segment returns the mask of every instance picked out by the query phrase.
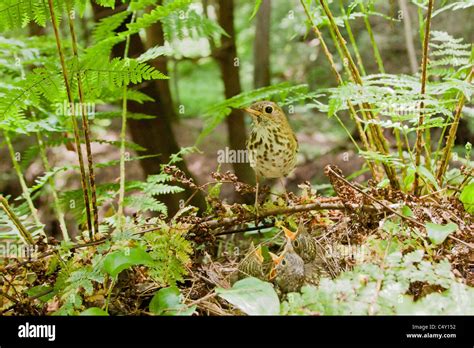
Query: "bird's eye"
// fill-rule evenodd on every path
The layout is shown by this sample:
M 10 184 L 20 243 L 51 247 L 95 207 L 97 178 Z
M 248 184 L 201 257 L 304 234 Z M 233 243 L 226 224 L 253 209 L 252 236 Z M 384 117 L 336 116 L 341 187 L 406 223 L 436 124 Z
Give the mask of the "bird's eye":
M 273 108 L 271 106 L 267 106 L 265 107 L 265 111 L 267 114 L 271 114 L 273 112 Z
M 294 240 L 293 243 L 296 248 L 299 246 L 299 241 L 298 240 Z
M 287 262 L 286 261 L 284 258 L 281 262 L 282 266 L 285 266 Z

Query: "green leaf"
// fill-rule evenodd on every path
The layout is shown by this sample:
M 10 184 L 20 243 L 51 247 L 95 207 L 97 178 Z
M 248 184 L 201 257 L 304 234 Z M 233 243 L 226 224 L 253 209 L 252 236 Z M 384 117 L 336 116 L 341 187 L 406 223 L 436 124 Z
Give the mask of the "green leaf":
M 134 247 L 136 248 L 117 251 L 107 255 L 104 261 L 104 270 L 108 273 L 113 277 L 117 277 L 120 272 L 132 266 L 137 265 L 148 265 L 153 263 L 153 259 L 149 256 L 147 252 L 140 247 Z
M 45 285 L 41 285 L 30 288 L 26 292 L 26 294 L 30 297 L 35 297 L 39 298 L 42 302 L 46 302 L 50 299 L 55 296 L 55 291 L 48 291 L 53 289 L 52 288 L 52 287 Z M 45 294 L 41 296 L 38 296 L 42 294 Z
M 423 166 L 419 166 L 418 171 L 420 175 L 424 178 L 431 184 L 437 189 L 435 190 L 440 190 L 440 188 L 437 181 L 434 176 L 427 168 Z
M 256 278 L 250 277 L 236 282 L 231 289 L 216 288 L 218 295 L 235 306 L 248 315 L 275 315 L 279 314 L 280 308 L 280 304 L 279 299 L 273 287 L 270 283 L 262 281 Z
M 250 21 L 255 17 L 259 9 L 262 2 L 262 0 L 256 0 L 255 3 L 254 8 L 250 17 L 249 20 Z
M 454 223 L 450 223 L 446 225 L 442 225 L 433 223 L 426 223 L 426 227 L 428 235 L 429 239 L 430 237 L 431 242 L 437 245 L 442 244 L 445 240 L 450 234 L 458 229 L 458 226 Z
M 413 211 L 406 205 L 404 205 L 401 210 L 403 216 L 408 217 L 413 217 L 414 215 Z
M 156 292 L 151 301 L 149 307 L 151 313 L 158 315 L 181 315 L 188 316 L 193 314 L 197 306 L 192 306 L 188 308 L 185 304 L 182 303 L 182 297 L 180 291 L 177 287 L 173 286 L 167 288 L 163 288 Z
M 462 203 L 463 203 L 465 210 L 469 213 L 474 215 L 474 182 L 468 185 L 463 189 L 459 198 Z
M 109 316 L 109 314 L 103 310 L 97 307 L 92 307 L 88 308 L 79 314 L 81 316 Z

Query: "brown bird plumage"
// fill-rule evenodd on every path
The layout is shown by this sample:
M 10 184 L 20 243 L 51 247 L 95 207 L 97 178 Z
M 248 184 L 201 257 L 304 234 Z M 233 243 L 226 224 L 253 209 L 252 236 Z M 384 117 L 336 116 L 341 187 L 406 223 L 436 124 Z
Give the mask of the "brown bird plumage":
M 247 142 L 250 163 L 257 175 L 267 178 L 280 178 L 286 176 L 292 171 L 296 164 L 296 157 L 298 150 L 298 143 L 294 133 L 289 124 L 285 114 L 281 108 L 275 103 L 270 101 L 262 101 L 253 104 L 248 108 L 244 109 L 253 117 L 253 124 L 250 136 Z
M 304 267 L 304 262 L 302 259 L 294 250 L 289 239 L 288 238 L 284 249 L 280 256 L 270 253 L 274 263 L 273 267 L 270 273 L 270 278 L 272 278 L 275 284 L 281 292 L 286 293 L 299 291 L 305 280 Z
M 325 252 L 314 237 L 310 234 L 302 222 L 300 222 L 297 232 L 295 233 L 284 227 L 282 227 L 287 238 L 291 243 L 296 253 L 303 259 L 304 263 L 305 284 L 319 285 L 319 281 L 322 276 L 329 276 L 325 266 L 324 258 Z
M 251 242 L 250 248 L 240 263 L 238 267 L 239 275 L 239 279 L 250 277 L 254 277 L 263 280 L 268 280 L 264 270 L 264 259 L 262 255 L 261 246 L 255 247 L 253 242 Z

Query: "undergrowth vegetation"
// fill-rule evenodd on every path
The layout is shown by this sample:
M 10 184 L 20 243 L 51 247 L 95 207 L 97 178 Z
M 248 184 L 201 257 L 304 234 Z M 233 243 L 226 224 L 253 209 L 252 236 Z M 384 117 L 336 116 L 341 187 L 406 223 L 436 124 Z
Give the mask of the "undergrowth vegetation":
M 219 102 L 211 95 L 195 96 L 221 88 L 219 83 L 204 90 L 195 85 L 181 95 L 181 103 L 201 97 L 204 103 L 191 106 L 181 115 L 201 114 L 202 129 L 193 147 L 184 147 L 161 166 L 161 171 L 138 181 L 127 178 L 127 162 L 159 157 L 160 153 L 140 155 L 144 148 L 126 138 L 130 120 L 150 120 L 156 116 L 128 111 L 129 102 L 146 103 L 152 99 L 137 87 L 174 77 L 159 71 L 152 62 L 165 56 L 176 60 L 186 56 L 193 42 L 208 42 L 208 49 L 200 55 L 212 57 L 211 49 L 220 45 L 221 36 L 229 36 L 213 17 L 203 13 L 201 2 L 188 0 L 145 1 L 94 0 L 94 6 L 115 9 L 86 32 L 80 21 L 93 15 L 89 0 L 5 0 L 0 5 L 0 140 L 21 192 L 18 196 L 0 195 L 0 235 L 1 249 L 0 310 L 3 315 L 117 315 L 336 314 L 474 314 L 474 189 L 471 144 L 454 147 L 461 118 L 473 119 L 471 104 L 474 50 L 471 43 L 432 26 L 432 19 L 443 13 L 472 10 L 473 1 L 437 2 L 425 0 L 411 1 L 419 13 L 420 67 L 414 74 L 393 74 L 386 71 L 375 40 L 369 36 L 378 71 L 370 72 L 360 59 L 358 46 L 351 34 L 351 23 L 363 17 L 370 32 L 372 15 L 398 24 L 403 18 L 376 11 L 376 1 L 294 1 L 294 16 L 306 34 L 317 39 L 321 60 L 327 60 L 336 85 L 317 89 L 291 81 L 280 81 L 270 86 L 249 90 Z M 179 167 L 189 155 L 199 155 L 199 149 L 235 109 L 241 109 L 258 100 L 272 100 L 287 108 L 324 114 L 343 131 L 364 163 L 359 173 L 344 173 L 336 166 L 326 166 L 325 174 L 330 184 L 319 191 L 309 182 L 299 182 L 298 191 L 279 194 L 267 187 L 260 188 L 261 204 L 257 215 L 253 205 L 222 199 L 221 189 L 228 186 L 240 197 L 255 196 L 255 187 L 217 166 L 209 182 L 200 183 Z M 264 262 L 271 262 L 270 252 L 277 253 L 284 247 L 283 226 L 296 231 L 302 220 L 325 252 L 321 257 L 325 273 L 316 284 L 304 285 L 299 292 L 281 293 L 266 279 L 236 276 L 251 242 L 262 247 Z M 156 23 L 161 23 L 166 44 L 150 47 L 139 56 L 129 56 L 132 36 L 142 35 Z M 94 159 L 94 145 L 112 146 L 117 156 L 104 162 Z M 55 238 L 36 205 L 51 206 L 57 232 Z M 172 212 L 162 198 L 186 192 L 191 194 Z M 112 121 L 120 121 L 120 138 L 113 140 L 103 136 Z M 74 160 L 51 163 L 51 151 L 67 152 Z M 106 182 L 96 180 L 101 170 L 112 169 L 116 177 Z M 215 75 L 208 63 L 194 74 L 201 79 Z M 33 164 L 42 168 L 33 181 L 25 173 Z M 204 210 L 190 203 L 197 194 L 205 197 Z M 42 36 L 27 35 L 33 25 L 41 30 Z M 364 172 L 371 178 L 364 182 L 352 180 Z M 261 1 L 256 1 L 252 12 L 258 13 Z M 65 186 L 65 176 L 74 180 Z M 25 151 L 15 148 L 26 143 Z M 120 56 L 113 50 L 120 45 Z

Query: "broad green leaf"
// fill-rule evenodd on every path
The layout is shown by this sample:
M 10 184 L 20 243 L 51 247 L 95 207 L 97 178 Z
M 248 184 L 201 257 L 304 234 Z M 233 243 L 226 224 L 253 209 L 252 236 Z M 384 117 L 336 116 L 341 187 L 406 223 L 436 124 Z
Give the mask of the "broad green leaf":
M 412 210 L 406 205 L 404 205 L 401 210 L 403 216 L 408 217 L 413 217 L 413 215 L 414 215 Z
M 256 278 L 250 277 L 238 281 L 229 289 L 217 288 L 216 291 L 220 296 L 235 306 L 248 315 L 275 315 L 279 314 L 280 308 L 280 304 L 278 296 L 270 283 L 262 281 Z
M 79 314 L 81 316 L 109 316 L 109 314 L 100 308 L 96 307 L 92 307 L 88 308 Z
M 459 198 L 462 203 L 463 203 L 465 210 L 469 213 L 474 215 L 474 182 L 468 185 L 463 189 Z
M 113 277 L 117 277 L 120 272 L 132 266 L 137 265 L 148 265 L 153 263 L 153 259 L 149 256 L 147 252 L 140 247 L 134 247 L 136 248 L 116 251 L 106 256 L 104 263 L 104 270 L 108 273 Z
M 442 225 L 433 223 L 426 223 L 426 227 L 428 236 L 430 238 L 431 242 L 437 245 L 442 244 L 445 240 L 450 234 L 458 229 L 458 226 L 454 223 L 450 223 L 446 225 Z
M 151 313 L 158 315 L 177 315 L 188 316 L 193 314 L 196 308 L 196 306 L 187 307 L 186 305 L 182 303 L 182 297 L 180 291 L 177 287 L 174 286 L 166 288 L 163 288 L 156 292 L 151 301 L 149 307 Z

